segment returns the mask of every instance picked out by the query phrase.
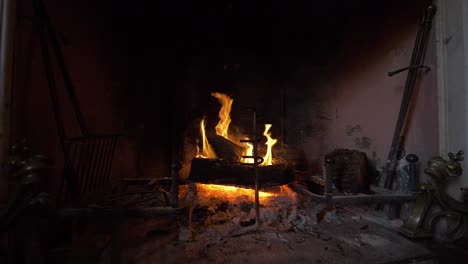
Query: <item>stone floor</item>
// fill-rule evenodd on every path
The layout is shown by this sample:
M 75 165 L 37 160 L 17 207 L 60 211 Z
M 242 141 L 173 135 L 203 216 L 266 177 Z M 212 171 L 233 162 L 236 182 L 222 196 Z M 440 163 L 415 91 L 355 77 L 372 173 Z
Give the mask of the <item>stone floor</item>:
M 462 242 L 455 244 L 439 244 L 428 241 L 422 241 L 416 242 L 408 240 L 395 231 L 403 222 L 399 220 L 389 221 L 377 212 L 365 207 L 349 207 L 343 208 L 334 208 L 328 212 L 319 223 L 284 226 L 279 227 L 271 224 L 264 224 L 257 228 L 253 226 L 242 227 L 236 222 L 228 221 L 213 223 L 197 228 L 192 241 L 181 241 L 178 228 L 161 231 L 155 231 L 127 247 L 123 253 L 123 263 L 143 264 L 148 263 L 341 263 L 467 263 L 468 248 L 464 247 L 468 243 Z

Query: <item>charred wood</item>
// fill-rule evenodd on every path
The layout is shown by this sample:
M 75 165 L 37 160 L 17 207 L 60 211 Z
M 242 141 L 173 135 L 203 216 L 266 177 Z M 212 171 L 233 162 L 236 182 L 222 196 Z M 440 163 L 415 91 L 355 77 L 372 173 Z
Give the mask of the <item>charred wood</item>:
M 213 159 L 207 159 L 193 158 L 189 176 L 189 180 L 200 183 L 211 184 L 232 185 L 253 188 L 255 176 L 252 166 L 242 164 L 238 162 L 231 162 L 223 160 Z M 259 181 L 260 188 L 263 188 L 291 183 L 295 180 L 294 171 L 292 167 L 286 164 L 277 164 L 275 165 L 258 167 Z
M 242 147 L 221 136 L 217 135 L 213 133 L 207 133 L 207 137 L 212 147 L 218 158 L 231 161 L 238 161 L 242 157 L 243 149 Z

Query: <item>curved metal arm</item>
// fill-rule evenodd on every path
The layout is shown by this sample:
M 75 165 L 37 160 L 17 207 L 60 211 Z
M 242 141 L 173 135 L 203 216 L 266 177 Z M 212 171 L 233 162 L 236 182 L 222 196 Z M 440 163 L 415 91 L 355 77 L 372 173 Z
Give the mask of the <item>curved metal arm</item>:
M 431 70 L 432 69 L 428 66 L 424 65 L 413 65 L 415 66 L 410 66 L 393 71 L 387 73 L 388 75 L 388 76 L 392 77 L 394 75 L 402 72 L 407 70 L 411 70 L 421 68 L 427 71 Z

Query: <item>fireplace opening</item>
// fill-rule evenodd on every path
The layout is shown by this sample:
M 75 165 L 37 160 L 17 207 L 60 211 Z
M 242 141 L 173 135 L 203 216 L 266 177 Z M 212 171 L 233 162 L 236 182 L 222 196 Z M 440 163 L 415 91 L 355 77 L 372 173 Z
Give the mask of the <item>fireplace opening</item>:
M 456 204 L 460 214 L 446 216 L 437 212 L 423 224 L 410 222 L 417 218 L 418 195 L 438 187 L 422 184 L 429 179 L 440 179 L 436 166 L 447 166 L 450 176 L 457 175 L 462 153 L 452 154 L 449 159 L 430 159 L 439 154 L 437 114 L 436 43 L 435 32 L 428 27 L 421 38 L 421 27 L 432 23 L 432 6 L 426 1 L 358 1 L 290 1 L 152 2 L 96 1 L 20 0 L 16 7 L 16 16 L 13 90 L 11 104 L 11 148 L 5 167 L 17 180 L 11 180 L 12 200 L 0 222 L 11 227 L 10 240 L 0 245 L 0 262 L 4 256 L 13 263 L 31 263 L 35 258 L 47 263 L 183 263 L 255 262 L 340 263 L 346 258 L 351 263 L 399 262 L 438 259 L 428 247 L 411 239 L 432 236 L 439 219 L 448 219 L 439 235 L 452 242 L 463 238 L 464 205 Z M 404 123 L 394 145 L 394 133 L 402 103 L 407 98 Z M 38 222 L 37 229 L 24 229 L 29 220 L 15 221 L 23 214 Z M 413 75 L 412 93 L 408 95 L 408 77 Z M 414 48 L 421 39 L 428 41 L 419 50 Z M 421 65 L 413 65 L 415 56 L 422 60 Z M 14 253 L 2 253 L 3 244 Z M 30 175 L 34 182 L 18 180 Z

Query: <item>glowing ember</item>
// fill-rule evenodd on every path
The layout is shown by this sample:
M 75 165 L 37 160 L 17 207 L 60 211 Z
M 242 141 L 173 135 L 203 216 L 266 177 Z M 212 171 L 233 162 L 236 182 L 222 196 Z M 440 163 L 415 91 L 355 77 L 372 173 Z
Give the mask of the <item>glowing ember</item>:
M 248 142 L 244 142 L 244 149 L 242 155 L 245 156 L 253 156 L 253 144 L 252 144 Z M 254 163 L 254 160 L 251 158 L 243 158 L 242 157 L 241 162 L 246 163 Z M 245 139 L 249 140 L 248 138 Z
M 214 198 L 224 201 L 226 201 L 234 204 L 247 200 L 253 203 L 254 201 L 255 192 L 254 189 L 243 188 L 239 187 L 222 185 L 196 183 L 197 195 L 200 198 L 204 200 L 210 200 Z M 270 188 L 259 192 L 259 202 L 263 205 L 268 206 L 278 198 L 283 199 L 287 198 L 291 200 L 295 200 L 297 198 L 297 194 L 287 185 L 283 185 Z M 179 194 L 181 198 L 187 193 L 188 189 L 188 185 L 181 185 Z
M 272 165 L 272 146 L 276 144 L 277 140 L 278 139 L 275 139 L 271 138 L 271 134 L 272 133 L 268 132 L 272 125 L 270 124 L 265 124 L 265 129 L 263 135 L 267 138 L 267 142 L 264 144 L 267 145 L 267 151 L 264 157 L 264 162 L 261 164 L 259 165 L 264 166 Z
M 252 201 L 254 201 L 255 191 L 256 190 L 250 189 L 231 186 L 220 185 L 210 184 L 203 184 L 197 183 L 197 189 L 198 193 L 205 196 L 216 197 L 220 198 L 225 199 L 231 202 L 235 202 L 238 197 L 243 196 L 247 196 Z M 260 203 L 264 203 L 267 199 L 275 197 L 275 194 L 261 191 L 259 191 L 259 199 Z
M 229 139 L 228 137 L 228 133 L 229 125 L 231 121 L 230 117 L 230 113 L 233 101 L 233 99 L 227 95 L 221 93 L 215 92 L 211 94 L 211 95 L 217 98 L 221 104 L 222 106 L 219 112 L 219 117 L 220 119 L 216 127 L 215 127 L 217 135 L 221 136 L 227 139 Z
M 199 148 L 197 145 L 197 158 L 216 158 L 216 155 L 208 141 L 208 140 L 205 133 L 205 125 L 204 120 L 203 118 L 200 124 L 200 128 L 202 139 L 202 149 L 201 154 Z

